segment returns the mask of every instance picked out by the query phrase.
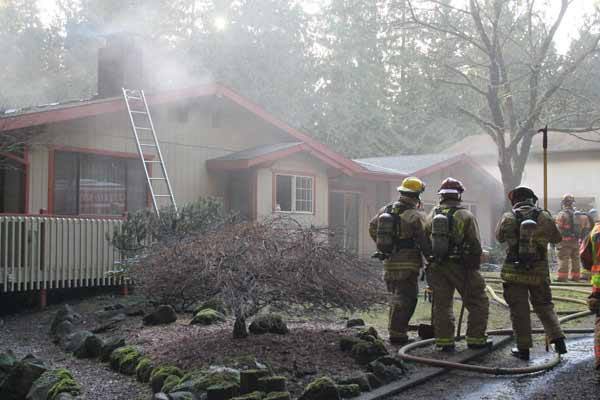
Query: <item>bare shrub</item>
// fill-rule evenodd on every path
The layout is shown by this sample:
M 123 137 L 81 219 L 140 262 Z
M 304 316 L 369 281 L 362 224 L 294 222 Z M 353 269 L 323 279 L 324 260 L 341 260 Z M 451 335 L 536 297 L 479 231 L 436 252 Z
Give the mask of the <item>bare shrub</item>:
M 247 335 L 246 320 L 268 305 L 281 310 L 291 310 L 299 307 L 316 311 L 339 309 L 351 311 L 365 309 L 382 300 L 383 289 L 380 271 L 371 267 L 357 256 L 329 244 L 327 230 L 310 227 L 304 227 L 290 219 L 275 219 L 261 222 L 224 224 L 220 229 L 189 237 L 175 244 L 157 244 L 135 272 L 135 276 L 143 293 L 159 302 L 173 305 L 179 308 L 191 302 L 219 297 L 236 318 L 234 337 L 243 337 Z

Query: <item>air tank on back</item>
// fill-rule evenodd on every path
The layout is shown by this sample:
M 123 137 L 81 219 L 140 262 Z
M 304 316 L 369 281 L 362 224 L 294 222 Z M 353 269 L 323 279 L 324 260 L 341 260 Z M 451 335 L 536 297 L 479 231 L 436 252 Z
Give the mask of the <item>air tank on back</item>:
M 432 248 L 433 254 L 436 259 L 441 260 L 445 259 L 448 254 L 449 250 L 449 221 L 447 216 L 442 213 L 438 213 L 433 217 L 432 224 Z
M 537 256 L 537 247 L 534 241 L 534 235 L 537 228 L 537 223 L 531 219 L 527 219 L 522 221 L 519 228 L 519 242 L 518 246 L 519 258 L 520 264 L 527 265 L 534 261 Z

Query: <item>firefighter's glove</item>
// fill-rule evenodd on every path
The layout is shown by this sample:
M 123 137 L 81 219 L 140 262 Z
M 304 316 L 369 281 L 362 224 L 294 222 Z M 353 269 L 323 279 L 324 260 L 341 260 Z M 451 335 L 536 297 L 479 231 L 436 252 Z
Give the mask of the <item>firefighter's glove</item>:
M 596 313 L 597 315 L 600 311 L 600 298 L 592 296 L 589 296 L 587 300 L 588 307 L 590 311 Z

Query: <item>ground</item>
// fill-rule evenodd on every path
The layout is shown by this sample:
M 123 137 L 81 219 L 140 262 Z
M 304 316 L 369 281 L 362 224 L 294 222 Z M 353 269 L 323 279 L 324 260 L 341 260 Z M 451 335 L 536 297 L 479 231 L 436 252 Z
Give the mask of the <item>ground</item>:
M 338 350 L 338 337 L 345 332 L 343 317 L 352 316 L 338 314 L 325 318 L 290 319 L 291 332 L 287 335 L 264 335 L 235 340 L 231 338 L 231 322 L 208 327 L 188 324 L 192 316 L 183 314 L 176 323 L 168 326 L 144 327 L 140 317 L 132 317 L 122 324 L 119 333 L 125 336 L 130 344 L 140 345 L 153 359 L 188 369 L 218 364 L 226 364 L 245 356 L 253 356 L 273 367 L 276 373 L 288 376 L 290 388 L 296 395 L 311 380 L 322 374 L 333 376 L 345 375 L 359 368 L 352 358 Z M 598 398 L 592 390 L 599 387 L 592 367 L 593 361 L 591 335 L 569 338 L 569 353 L 559 367 L 549 373 L 517 378 L 500 378 L 460 372 L 451 372 L 393 398 L 448 399 L 486 399 L 490 400 L 571 398 L 580 400 Z M 52 362 L 55 367 L 68 367 L 84 388 L 83 399 L 96 400 L 122 400 L 151 399 L 150 389 L 132 379 L 112 372 L 107 365 L 94 361 L 76 359 L 64 353 L 50 341 L 48 333 L 51 320 L 58 307 L 54 305 L 43 312 L 21 312 L 17 315 L 5 317 L 0 325 L 0 351 L 11 349 L 21 356 L 31 353 Z M 126 298 L 102 295 L 70 303 L 84 318 L 84 326 L 92 327 L 96 322 L 93 316 L 106 305 L 135 301 L 134 297 Z M 508 357 L 508 346 L 478 361 L 485 365 L 510 366 L 522 365 L 521 361 Z M 382 335 L 386 335 L 387 314 L 385 309 L 375 309 L 359 316 L 377 328 Z M 491 307 L 490 329 L 510 326 L 507 310 L 492 300 Z M 430 304 L 421 297 L 412 324 L 428 323 L 430 318 Z M 533 355 L 534 363 L 548 357 L 543 348 L 543 337 L 537 336 Z M 557 302 L 557 310 L 562 313 L 583 310 L 583 305 Z M 583 320 L 569 323 L 568 326 L 592 326 L 591 317 Z M 554 295 L 585 298 L 585 294 L 575 294 L 556 290 Z M 438 356 L 431 347 L 421 352 Z M 456 301 L 455 312 L 457 317 L 462 303 Z M 500 295 L 500 285 L 493 285 Z M 534 325 L 540 325 L 534 316 Z

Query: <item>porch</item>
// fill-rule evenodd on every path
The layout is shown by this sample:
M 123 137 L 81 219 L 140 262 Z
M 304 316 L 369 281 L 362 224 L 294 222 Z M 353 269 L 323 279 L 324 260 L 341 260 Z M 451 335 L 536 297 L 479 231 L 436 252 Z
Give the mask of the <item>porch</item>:
M 119 218 L 76 218 L 40 215 L 36 216 L 16 215 L 12 216 L 2 215 L 0 219 L 0 292 L 12 292 L 83 287 L 112 286 L 120 283 L 118 278 L 110 276 L 109 272 L 115 269 L 115 263 L 119 258 L 119 252 L 108 239 L 115 229 L 119 228 L 123 221 Z

